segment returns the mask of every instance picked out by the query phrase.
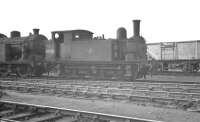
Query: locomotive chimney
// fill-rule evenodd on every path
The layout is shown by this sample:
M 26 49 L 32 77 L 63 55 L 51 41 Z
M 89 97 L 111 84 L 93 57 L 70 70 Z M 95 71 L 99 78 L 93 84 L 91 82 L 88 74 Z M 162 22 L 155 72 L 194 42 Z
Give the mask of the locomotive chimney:
M 35 35 L 39 35 L 39 29 L 33 29 L 34 36 Z
M 21 35 L 22 34 L 18 31 L 12 31 L 10 34 L 11 38 L 20 37 Z
M 133 20 L 134 28 L 134 36 L 140 36 L 140 20 Z

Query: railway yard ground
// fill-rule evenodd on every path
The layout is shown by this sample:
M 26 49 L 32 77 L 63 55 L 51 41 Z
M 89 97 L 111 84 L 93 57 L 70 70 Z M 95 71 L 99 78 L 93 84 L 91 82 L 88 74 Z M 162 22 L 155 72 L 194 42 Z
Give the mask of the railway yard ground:
M 55 82 L 47 79 L 44 81 L 36 80 L 38 81 L 26 81 L 22 80 L 16 81 L 1 81 L 1 83 L 4 94 L 1 99 L 2 100 L 27 103 L 32 104 L 43 105 L 71 109 L 109 114 L 132 117 L 155 120 L 159 121 L 168 122 L 200 122 L 200 76 L 170 76 L 154 75 L 153 77 L 147 76 L 147 79 L 140 79 L 136 81 L 136 83 L 131 82 L 103 81 L 104 82 L 98 81 L 94 82 L 90 81 L 68 81 L 67 83 L 62 81 L 57 81 Z M 33 85 L 37 83 L 37 88 Z M 73 87 L 73 89 L 69 89 L 69 87 Z M 25 82 L 29 83 L 28 86 Z M 98 89 L 96 91 L 93 89 Z M 93 97 L 89 96 L 92 95 Z
M 184 82 L 182 81 L 188 82 L 195 81 L 200 82 L 200 75 L 198 76 L 183 76 L 179 75 L 181 76 L 171 75 L 153 75 L 152 77 L 148 75 L 146 79 L 148 80 L 163 81 L 175 81 Z

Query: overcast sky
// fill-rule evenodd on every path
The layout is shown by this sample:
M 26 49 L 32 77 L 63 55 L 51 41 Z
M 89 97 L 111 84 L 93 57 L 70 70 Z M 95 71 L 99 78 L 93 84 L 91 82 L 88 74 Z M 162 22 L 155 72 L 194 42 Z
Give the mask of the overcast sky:
M 1 13 L 0 29 L 0 33 L 7 34 L 5 35 L 10 36 L 10 31 L 15 30 L 20 30 L 23 36 L 28 35 L 29 32 L 32 32 L 32 28 L 39 28 L 41 29 L 40 33 L 42 33 L 51 39 L 51 31 L 60 30 L 83 29 L 89 30 L 95 33 L 95 35 L 100 35 L 105 34 L 105 38 L 116 38 L 116 32 L 117 28 L 121 27 L 125 27 L 130 38 L 133 34 L 133 30 L 132 19 L 141 19 L 141 34 L 147 41 L 147 43 L 153 42 L 170 41 L 179 41 L 196 40 L 200 40 L 200 1 L 196 0 L 0 0 L 1 5 L 0 9 Z

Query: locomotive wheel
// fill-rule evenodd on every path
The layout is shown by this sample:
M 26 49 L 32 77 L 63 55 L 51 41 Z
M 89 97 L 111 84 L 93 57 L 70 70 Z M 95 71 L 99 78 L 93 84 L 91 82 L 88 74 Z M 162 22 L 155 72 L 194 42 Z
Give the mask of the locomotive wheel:
M 3 67 L 0 72 L 1 77 L 6 77 L 10 75 L 12 71 L 11 66 L 12 65 L 3 65 L 5 66 L 1 66 Z
M 30 66 L 19 66 L 16 68 L 16 72 L 17 76 L 22 77 L 26 77 L 31 76 L 32 72 L 32 71 Z
M 45 68 L 43 63 L 39 63 L 35 65 L 33 70 L 33 74 L 36 76 L 40 76 L 45 72 Z
M 10 74 L 6 71 L 4 72 L 0 72 L 0 76 L 2 77 L 6 77 Z

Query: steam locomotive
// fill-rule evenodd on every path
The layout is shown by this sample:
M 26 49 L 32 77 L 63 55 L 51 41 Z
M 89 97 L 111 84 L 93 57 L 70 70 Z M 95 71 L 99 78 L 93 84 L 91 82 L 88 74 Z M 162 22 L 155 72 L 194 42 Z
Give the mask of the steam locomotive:
M 56 75 L 62 77 L 73 79 L 99 79 L 97 80 L 105 79 L 112 80 L 110 79 L 121 80 L 135 80 L 138 71 L 141 65 L 145 64 L 147 59 L 146 52 L 147 48 L 145 39 L 140 35 L 140 20 L 133 20 L 134 28 L 134 36 L 128 39 L 126 29 L 122 27 L 117 30 L 117 39 L 105 39 L 104 36 L 100 37 L 93 37 L 93 32 L 86 30 L 78 30 L 56 31 L 52 31 L 52 39 L 48 40 L 45 36 L 39 33 L 39 29 L 33 29 L 33 34 L 29 34 L 29 36 L 23 37 L 20 36 L 20 32 L 16 31 L 11 31 L 11 37 L 9 38 L 2 34 L 0 36 L 0 76 L 7 76 L 11 74 L 15 74 L 20 77 L 35 76 L 40 76 L 46 74 Z

